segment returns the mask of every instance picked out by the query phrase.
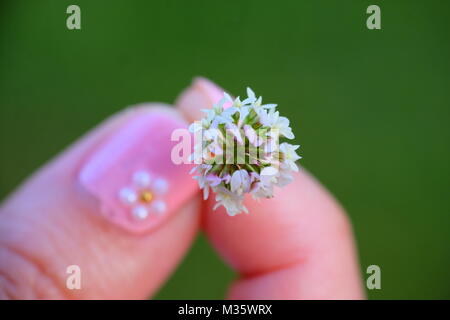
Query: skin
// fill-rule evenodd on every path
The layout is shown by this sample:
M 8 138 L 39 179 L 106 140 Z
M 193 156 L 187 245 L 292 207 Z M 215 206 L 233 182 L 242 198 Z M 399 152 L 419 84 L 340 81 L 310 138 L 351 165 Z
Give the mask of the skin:
M 203 203 L 199 192 L 157 229 L 145 235 L 125 232 L 94 212 L 91 205 L 82 197 L 74 182 L 75 177 L 87 155 L 126 123 L 132 117 L 159 109 L 190 122 L 201 117 L 200 109 L 211 107 L 221 89 L 207 79 L 197 79 L 182 94 L 176 102 L 176 109 L 160 104 L 150 104 L 126 110 L 109 118 L 35 173 L 3 202 L 0 208 L 0 299 L 144 299 L 155 294 L 174 270 L 190 246 L 197 232 L 203 230 L 217 251 L 238 273 L 237 280 L 231 284 L 227 297 L 233 299 L 359 299 L 364 298 L 351 225 L 344 211 L 336 201 L 314 177 L 302 169 L 293 182 L 276 194 L 275 198 L 258 202 L 246 198 L 246 205 L 251 214 L 228 217 L 222 209 L 212 212 L 213 198 Z M 82 290 L 67 290 L 65 286 L 67 276 L 66 267 L 73 264 L 79 265 L 82 270 Z

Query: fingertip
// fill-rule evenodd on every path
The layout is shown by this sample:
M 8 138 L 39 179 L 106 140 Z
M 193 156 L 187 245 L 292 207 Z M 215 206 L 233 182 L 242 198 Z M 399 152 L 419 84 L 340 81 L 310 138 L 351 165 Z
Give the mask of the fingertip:
M 245 199 L 245 205 L 249 211 L 248 215 L 243 213 L 232 217 L 228 216 L 221 206 L 216 212 L 211 212 L 210 208 L 214 205 L 213 199 L 209 200 L 204 219 L 204 226 L 209 237 L 230 264 L 242 273 L 247 274 L 255 274 L 294 263 L 303 259 L 308 254 L 308 250 L 318 241 L 323 241 L 324 238 L 320 236 L 322 229 L 330 230 L 329 225 L 333 225 L 343 214 L 329 194 L 313 179 L 306 173 L 302 172 L 295 175 L 295 179 L 290 185 L 277 190 L 274 198 L 255 200 L 248 195 Z
M 240 279 L 231 285 L 228 291 L 228 298 L 235 300 L 296 300 L 300 299 L 317 300 L 325 300 L 329 299 L 336 300 L 358 300 L 364 298 L 364 293 L 359 283 L 354 281 L 352 274 L 348 273 L 336 274 L 330 273 L 324 273 L 322 268 L 309 265 L 304 266 L 300 263 L 253 277 Z
M 220 99 L 222 98 L 224 91 L 222 88 L 210 80 L 206 78 L 202 77 L 196 77 L 193 81 L 193 87 L 202 92 L 205 97 L 211 101 L 209 102 L 216 102 Z
M 201 111 L 203 109 L 211 108 L 213 104 L 219 101 L 223 97 L 224 90 L 208 79 L 203 77 L 195 77 L 190 86 L 181 93 L 175 104 L 186 119 L 190 121 L 194 121 L 200 119 L 203 115 Z
M 189 121 L 194 121 L 200 119 L 202 115 L 201 109 L 206 108 L 209 104 L 209 102 L 203 94 L 199 91 L 194 88 L 190 87 L 183 91 L 177 100 L 176 104 L 178 108 L 185 118 Z
M 245 202 L 250 214 L 242 214 L 232 217 L 228 216 L 222 209 L 212 213 L 210 209 L 214 202 L 210 201 L 204 213 L 204 227 L 209 238 L 226 262 L 241 274 L 242 278 L 231 297 L 252 299 L 253 297 L 270 299 L 284 297 L 288 298 L 339 297 L 339 290 L 333 290 L 339 287 L 346 288 L 346 297 L 361 296 L 360 278 L 351 225 L 343 210 L 329 193 L 311 176 L 304 171 L 295 175 L 294 181 L 283 189 L 279 189 L 274 198 L 257 201 L 247 197 Z M 297 279 L 302 283 L 289 288 L 290 279 Z M 315 286 L 325 286 L 324 290 L 315 291 Z M 292 270 L 287 273 L 282 270 Z

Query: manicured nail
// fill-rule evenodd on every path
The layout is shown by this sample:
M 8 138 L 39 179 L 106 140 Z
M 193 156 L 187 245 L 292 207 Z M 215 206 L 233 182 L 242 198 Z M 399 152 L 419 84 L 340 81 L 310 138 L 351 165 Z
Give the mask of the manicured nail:
M 160 111 L 154 111 L 135 117 L 94 152 L 81 169 L 79 176 L 79 182 L 84 190 L 96 199 L 98 206 L 97 211 L 112 222 L 132 232 L 146 232 L 159 226 L 197 192 L 196 182 L 188 175 L 192 166 L 184 164 L 175 164 L 171 159 L 171 151 L 176 142 L 171 141 L 172 130 L 188 127 L 185 123 L 171 114 Z

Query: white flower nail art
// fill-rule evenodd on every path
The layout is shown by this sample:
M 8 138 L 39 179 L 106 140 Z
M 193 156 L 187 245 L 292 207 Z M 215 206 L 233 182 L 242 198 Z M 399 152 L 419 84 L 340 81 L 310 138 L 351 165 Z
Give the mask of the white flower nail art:
M 130 186 L 126 186 L 119 190 L 118 195 L 119 198 L 122 203 L 129 208 L 130 212 L 134 219 L 143 220 L 152 214 L 163 214 L 166 210 L 166 204 L 162 197 L 168 190 L 168 184 L 166 180 L 160 177 L 155 176 L 144 170 L 140 170 L 133 173 Z

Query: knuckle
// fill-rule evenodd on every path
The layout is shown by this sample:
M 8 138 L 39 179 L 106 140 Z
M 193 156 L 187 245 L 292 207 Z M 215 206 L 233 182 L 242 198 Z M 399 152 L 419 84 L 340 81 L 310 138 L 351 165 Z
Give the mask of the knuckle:
M 1 246 L 0 251 L 0 299 L 63 299 L 67 298 L 62 285 L 59 285 L 61 281 L 54 275 L 48 272 L 44 265 L 33 256 L 19 250 L 15 249 L 10 246 Z

